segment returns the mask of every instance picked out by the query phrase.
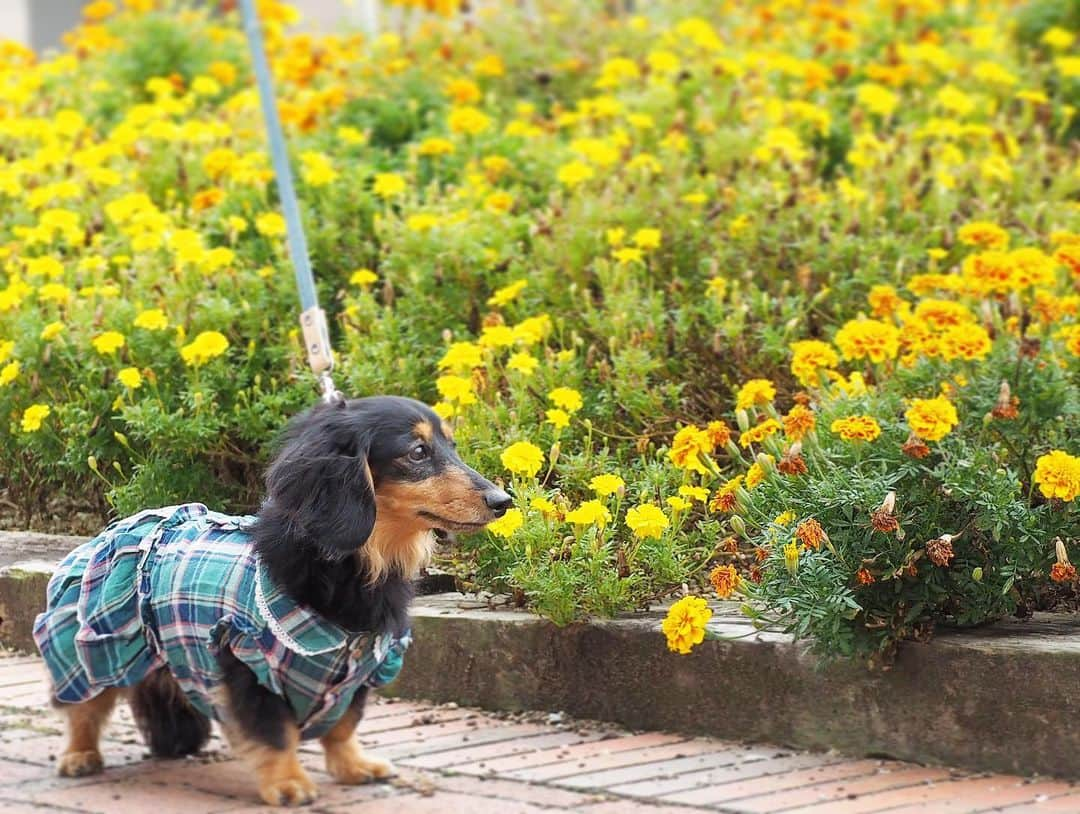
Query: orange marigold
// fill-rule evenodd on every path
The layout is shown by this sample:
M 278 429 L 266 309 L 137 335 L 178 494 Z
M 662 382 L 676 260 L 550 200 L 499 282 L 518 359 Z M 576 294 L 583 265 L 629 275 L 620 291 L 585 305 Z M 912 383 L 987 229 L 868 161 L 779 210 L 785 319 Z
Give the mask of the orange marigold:
M 1055 562 L 1051 568 L 1050 576 L 1053 581 L 1061 583 L 1075 581 L 1077 578 L 1077 570 L 1075 566 L 1070 563 Z
M 743 480 L 743 476 L 739 475 L 723 484 L 718 490 L 710 502 L 710 509 L 714 511 L 725 512 L 729 512 L 733 511 L 737 503 L 736 492 Z
M 800 404 L 796 404 L 791 409 L 782 419 L 783 428 L 786 436 L 793 441 L 799 441 L 808 433 L 814 429 L 816 422 L 816 416 L 812 410 Z
M 867 358 L 874 363 L 878 363 L 895 358 L 899 349 L 899 333 L 896 327 L 883 321 L 868 319 L 848 321 L 836 334 L 835 341 L 845 359 L 852 360 Z
M 719 598 L 723 599 L 727 599 L 740 587 L 742 580 L 733 565 L 718 565 L 710 573 L 709 578 Z
M 704 430 L 707 435 L 714 448 L 725 446 L 729 442 L 731 435 L 730 429 L 724 421 L 717 420 L 709 422 Z
M 796 527 L 795 536 L 803 545 L 807 549 L 819 550 L 821 546 L 828 538 L 825 531 L 818 521 L 814 518 L 809 518 L 803 521 Z
M 860 568 L 856 575 L 856 581 L 861 585 L 868 585 L 873 584 L 876 580 L 872 573 L 867 568 Z
M 953 558 L 954 554 L 952 543 L 954 535 L 944 534 L 940 537 L 932 540 L 926 544 L 926 551 L 927 555 L 932 562 L 941 567 L 947 567 Z
M 930 454 L 931 450 L 927 444 L 917 437 L 914 433 L 910 433 L 908 438 L 901 448 L 902 453 L 914 459 L 921 459 L 926 457 Z

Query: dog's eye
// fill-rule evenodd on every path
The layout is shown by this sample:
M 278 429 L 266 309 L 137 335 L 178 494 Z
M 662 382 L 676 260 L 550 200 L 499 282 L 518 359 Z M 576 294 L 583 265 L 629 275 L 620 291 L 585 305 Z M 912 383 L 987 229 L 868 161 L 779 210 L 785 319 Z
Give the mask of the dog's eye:
M 409 460 L 415 462 L 421 462 L 429 458 L 430 452 L 427 446 L 423 444 L 418 444 L 409 451 L 408 456 Z

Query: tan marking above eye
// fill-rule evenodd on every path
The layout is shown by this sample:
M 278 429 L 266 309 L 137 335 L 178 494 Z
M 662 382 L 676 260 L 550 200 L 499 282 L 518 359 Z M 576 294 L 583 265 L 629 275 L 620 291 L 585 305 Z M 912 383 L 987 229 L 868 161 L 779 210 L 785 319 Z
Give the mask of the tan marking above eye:
M 449 423 L 444 420 L 441 424 L 440 428 L 443 435 L 447 440 L 452 441 L 453 439 L 453 431 Z
M 421 420 L 414 426 L 413 430 L 417 437 L 430 444 L 432 442 L 434 435 L 434 429 L 430 423 L 425 420 Z

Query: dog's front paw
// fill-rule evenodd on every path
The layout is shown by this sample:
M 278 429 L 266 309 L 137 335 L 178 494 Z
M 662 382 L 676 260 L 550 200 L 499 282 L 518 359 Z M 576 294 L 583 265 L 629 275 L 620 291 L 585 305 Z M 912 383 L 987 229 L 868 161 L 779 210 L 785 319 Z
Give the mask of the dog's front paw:
M 280 806 L 293 806 L 306 805 L 314 801 L 318 795 L 318 790 L 316 785 L 302 768 L 297 766 L 295 770 L 289 774 L 266 779 L 260 786 L 259 791 L 260 795 L 264 801 L 271 805 Z
M 367 783 L 387 778 L 393 775 L 395 770 L 390 762 L 380 757 L 363 755 L 359 749 L 346 751 L 326 752 L 326 767 L 329 774 L 339 783 L 349 785 L 355 785 Z
M 101 773 L 105 767 L 101 753 L 97 750 L 88 750 L 63 753 L 58 762 L 58 775 L 65 777 L 81 777 Z

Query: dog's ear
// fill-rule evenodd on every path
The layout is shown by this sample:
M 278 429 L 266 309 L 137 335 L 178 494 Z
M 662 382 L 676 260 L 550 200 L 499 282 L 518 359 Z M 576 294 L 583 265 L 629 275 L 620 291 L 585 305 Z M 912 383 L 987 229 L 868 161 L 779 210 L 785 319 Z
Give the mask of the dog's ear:
M 369 441 L 361 436 L 343 404 L 316 407 L 294 420 L 285 434 L 284 444 L 269 469 L 266 478 L 269 500 L 267 506 L 287 528 L 290 537 L 299 537 L 336 557 L 342 557 L 363 545 L 371 534 L 376 520 L 376 509 L 373 480 L 368 461 Z

